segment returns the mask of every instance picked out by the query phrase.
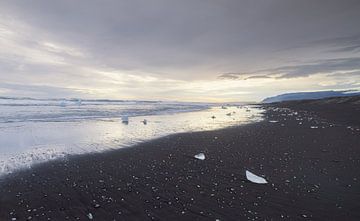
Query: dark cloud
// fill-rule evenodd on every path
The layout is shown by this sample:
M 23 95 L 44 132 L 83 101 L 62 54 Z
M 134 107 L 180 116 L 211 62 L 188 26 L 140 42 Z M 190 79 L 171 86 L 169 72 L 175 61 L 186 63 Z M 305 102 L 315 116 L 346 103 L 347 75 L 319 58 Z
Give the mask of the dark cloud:
M 245 76 L 248 74 L 244 73 L 225 73 L 218 76 L 219 79 L 230 80 L 236 80 L 241 79 L 241 76 Z
M 281 67 L 274 69 L 268 71 L 280 73 L 282 75 L 276 78 L 288 78 L 307 77 L 311 75 L 322 73 L 324 74 L 333 72 L 342 71 L 352 71 L 360 68 L 360 57 L 356 57 L 354 58 L 344 58 L 332 59 L 322 60 L 315 62 L 311 64 L 307 64 Z
M 256 75 L 254 76 L 250 76 L 246 78 L 245 79 L 245 80 L 254 79 L 268 79 L 272 77 L 265 75 Z
M 332 38 L 328 38 L 311 42 L 306 45 L 309 47 L 323 47 L 328 49 L 325 49 L 329 52 L 359 52 L 360 50 L 360 34 L 355 34 L 357 35 L 349 36 Z
M 353 58 L 346 58 L 330 59 L 315 61 L 309 64 L 305 64 L 286 66 L 282 66 L 277 68 L 269 69 L 265 69 L 249 73 L 227 73 L 219 75 L 219 79 L 225 79 L 236 80 L 240 79 L 244 80 L 253 79 L 260 79 L 267 78 L 282 79 L 291 78 L 306 77 L 317 74 L 329 74 L 332 76 L 337 75 L 343 75 L 340 73 L 331 74 L 333 72 L 340 72 L 338 71 L 347 72 L 356 70 L 360 70 L 360 57 L 355 57 Z M 351 75 L 356 75 L 360 72 L 356 72 Z
M 273 78 L 269 75 L 258 75 L 255 73 L 225 73 L 218 76 L 218 79 L 227 80 L 241 80 L 258 79 L 264 79 Z

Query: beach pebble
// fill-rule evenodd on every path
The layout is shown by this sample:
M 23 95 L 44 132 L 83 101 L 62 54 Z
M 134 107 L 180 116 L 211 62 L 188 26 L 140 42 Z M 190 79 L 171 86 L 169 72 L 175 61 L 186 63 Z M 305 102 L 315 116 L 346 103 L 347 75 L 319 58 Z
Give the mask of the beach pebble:
M 202 160 L 205 160 L 205 156 L 204 153 L 200 153 L 194 156 L 196 159 Z

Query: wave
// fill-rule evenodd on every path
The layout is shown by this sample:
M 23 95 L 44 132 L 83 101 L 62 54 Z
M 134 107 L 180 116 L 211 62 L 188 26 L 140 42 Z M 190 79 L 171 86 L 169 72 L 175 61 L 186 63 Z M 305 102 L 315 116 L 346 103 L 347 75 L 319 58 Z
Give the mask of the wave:
M 128 116 L 137 116 L 156 115 L 186 112 L 202 110 L 209 108 L 211 104 L 201 103 L 167 102 L 159 101 L 141 101 L 119 100 L 104 100 L 106 99 L 96 100 L 66 99 L 43 99 L 21 98 L 6 98 L 2 97 L 0 100 L 0 123 L 27 122 L 53 122 L 72 121 L 107 118 L 117 118 L 125 115 Z
M 178 103 L 137 103 L 113 106 L 109 105 L 90 107 L 30 107 L 4 106 L 0 107 L 0 176 L 11 173 L 19 169 L 28 168 L 35 164 L 62 158 L 73 155 L 106 151 L 132 145 L 136 143 L 176 133 L 211 130 L 262 120 L 262 110 L 255 107 L 238 108 L 240 106 L 212 107 L 202 104 Z M 121 115 L 129 115 L 129 121 L 125 124 L 121 122 Z M 147 123 L 143 122 L 145 118 Z

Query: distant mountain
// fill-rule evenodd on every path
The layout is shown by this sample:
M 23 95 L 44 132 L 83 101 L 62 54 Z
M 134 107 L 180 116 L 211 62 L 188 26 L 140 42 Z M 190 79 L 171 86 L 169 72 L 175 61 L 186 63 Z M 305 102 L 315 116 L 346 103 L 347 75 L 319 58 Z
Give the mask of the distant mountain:
M 286 101 L 297 100 L 309 100 L 326 98 L 335 97 L 344 97 L 349 96 L 360 95 L 360 92 L 352 90 L 348 90 L 344 91 L 327 91 L 307 92 L 289 93 L 278 95 L 273 97 L 269 97 L 263 100 L 262 103 L 270 103 Z

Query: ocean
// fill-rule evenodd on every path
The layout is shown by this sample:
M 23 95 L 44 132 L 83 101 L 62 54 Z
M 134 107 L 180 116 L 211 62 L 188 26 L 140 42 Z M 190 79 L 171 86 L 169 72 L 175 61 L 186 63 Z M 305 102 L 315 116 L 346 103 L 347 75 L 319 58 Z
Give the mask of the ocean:
M 19 169 L 28 168 L 35 164 L 66 157 L 71 155 L 100 152 L 126 147 L 156 138 L 176 133 L 212 130 L 259 121 L 262 119 L 262 109 L 255 106 L 249 106 L 240 104 L 222 105 L 210 103 L 148 101 L 102 100 L 54 99 L 8 98 L 0 98 L 0 176 L 11 173 Z

